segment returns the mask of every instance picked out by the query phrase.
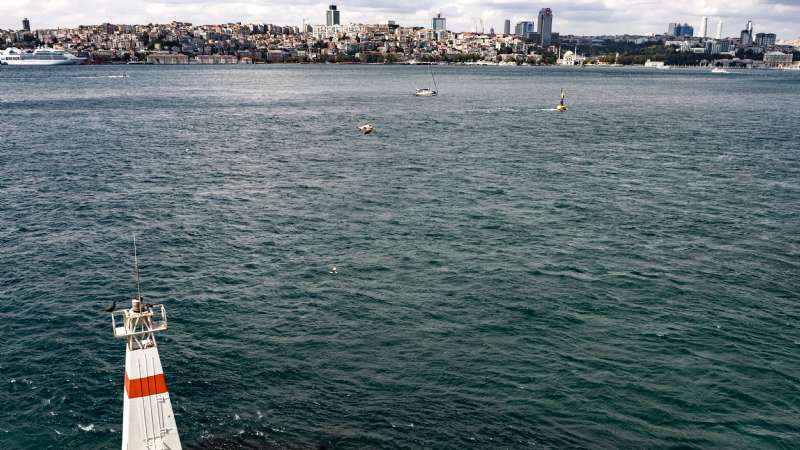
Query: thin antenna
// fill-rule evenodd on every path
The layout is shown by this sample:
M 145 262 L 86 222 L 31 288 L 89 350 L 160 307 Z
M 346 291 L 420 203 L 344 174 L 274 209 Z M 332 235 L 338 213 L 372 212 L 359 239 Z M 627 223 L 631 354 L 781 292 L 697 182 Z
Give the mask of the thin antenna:
M 134 266 L 136 285 L 138 297 L 136 298 L 141 299 L 142 297 L 141 295 L 140 282 L 137 252 L 136 248 L 135 233 L 133 233 L 133 237 L 134 259 Z

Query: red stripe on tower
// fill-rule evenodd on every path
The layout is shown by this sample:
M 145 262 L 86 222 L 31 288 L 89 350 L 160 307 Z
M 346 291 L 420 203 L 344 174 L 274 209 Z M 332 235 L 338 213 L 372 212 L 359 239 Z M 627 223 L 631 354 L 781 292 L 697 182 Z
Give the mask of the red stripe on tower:
M 129 379 L 126 371 L 124 380 L 125 392 L 128 398 L 137 398 L 166 393 L 167 389 L 164 374 L 159 374 L 147 377 L 135 379 Z

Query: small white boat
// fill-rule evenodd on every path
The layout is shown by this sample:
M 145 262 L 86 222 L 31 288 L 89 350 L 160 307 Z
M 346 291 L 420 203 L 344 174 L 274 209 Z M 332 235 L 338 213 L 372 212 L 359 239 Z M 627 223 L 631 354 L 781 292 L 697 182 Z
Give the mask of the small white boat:
M 711 70 L 711 74 L 712 73 L 729 74 L 730 72 L 727 70 L 723 68 L 715 68 Z
M 359 131 L 361 131 L 363 135 L 364 134 L 369 134 L 374 130 L 374 126 L 371 124 L 365 124 L 358 127 Z
M 417 89 L 414 95 L 422 97 L 432 97 L 438 95 L 437 91 L 438 87 L 436 84 L 436 81 L 431 68 L 430 62 L 428 65 L 434 86 L 434 89 L 426 88 Z
M 417 96 L 426 96 L 430 97 L 433 96 L 437 96 L 437 92 L 438 91 L 427 88 L 420 88 L 422 89 L 417 89 L 414 95 Z

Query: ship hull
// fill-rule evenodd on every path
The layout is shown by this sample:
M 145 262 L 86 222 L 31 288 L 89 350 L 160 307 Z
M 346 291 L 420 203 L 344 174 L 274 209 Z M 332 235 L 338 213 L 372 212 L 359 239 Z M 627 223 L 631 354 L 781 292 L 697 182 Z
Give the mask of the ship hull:
M 75 65 L 79 64 L 83 62 L 83 58 L 75 58 L 77 59 L 55 60 L 0 60 L 0 63 L 11 66 L 41 66 L 64 65 Z

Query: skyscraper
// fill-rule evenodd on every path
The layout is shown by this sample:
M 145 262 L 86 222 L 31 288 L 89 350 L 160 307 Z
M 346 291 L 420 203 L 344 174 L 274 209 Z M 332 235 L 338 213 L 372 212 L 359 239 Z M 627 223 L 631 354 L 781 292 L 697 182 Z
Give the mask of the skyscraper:
M 719 18 L 717 26 L 716 37 L 716 39 L 722 39 L 723 26 L 723 22 L 721 18 Z
M 551 8 L 542 8 L 539 13 L 538 18 L 538 27 L 539 33 L 541 37 L 541 45 L 544 47 L 549 46 L 551 42 L 553 16 Z
M 681 24 L 679 23 L 669 23 L 667 29 L 667 35 L 671 36 L 680 37 L 692 37 L 694 32 L 694 28 L 686 23 Z
M 742 46 L 748 46 L 754 44 L 753 37 L 753 28 L 752 21 L 748 20 L 747 24 L 745 29 L 741 31 L 740 38 L 740 42 Z
M 23 30 L 25 31 L 29 31 L 31 30 L 30 26 L 30 22 L 28 18 L 24 18 L 22 22 Z
M 511 34 L 511 23 L 510 19 L 506 19 L 504 23 L 504 34 L 507 35 Z
M 516 23 L 515 28 L 515 35 L 526 38 L 534 32 L 534 26 L 533 22 L 527 21 L 524 21 Z
M 708 32 L 708 18 L 707 16 L 703 16 L 701 21 L 700 36 L 702 38 L 707 38 Z
M 669 23 L 667 29 L 666 34 L 670 36 L 676 36 L 678 35 L 678 31 L 679 25 L 678 23 Z
M 438 12 L 437 16 L 432 19 L 432 28 L 435 34 L 437 32 L 442 32 L 446 30 L 446 18 L 442 17 L 440 12 L 439 14 Z
M 674 22 L 671 22 L 667 24 L 667 36 L 677 36 L 678 24 Z
M 744 47 L 752 45 L 753 43 L 752 37 L 747 29 L 745 29 L 741 31 L 740 38 L 740 44 Z
M 326 25 L 329 26 L 340 25 L 340 11 L 338 10 L 336 5 L 331 4 L 326 12 Z
M 772 33 L 757 33 L 755 36 L 754 42 L 757 46 L 762 47 L 767 47 L 774 46 L 776 41 L 776 35 Z

